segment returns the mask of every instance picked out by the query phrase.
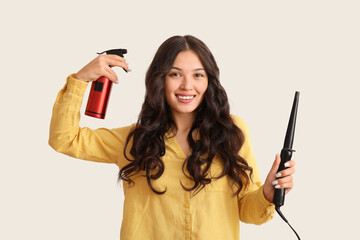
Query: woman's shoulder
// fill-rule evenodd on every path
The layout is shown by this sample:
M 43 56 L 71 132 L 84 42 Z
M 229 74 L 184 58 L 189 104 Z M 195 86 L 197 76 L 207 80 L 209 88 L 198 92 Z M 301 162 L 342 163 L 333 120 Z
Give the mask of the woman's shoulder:
M 231 116 L 236 126 L 241 130 L 245 137 L 245 139 L 250 138 L 250 134 L 248 126 L 246 123 L 241 117 L 234 115 L 231 114 L 230 116 Z
M 230 114 L 231 117 L 235 124 L 236 125 L 241 129 L 246 128 L 247 128 L 247 126 L 246 122 L 243 120 L 244 119 L 236 115 Z

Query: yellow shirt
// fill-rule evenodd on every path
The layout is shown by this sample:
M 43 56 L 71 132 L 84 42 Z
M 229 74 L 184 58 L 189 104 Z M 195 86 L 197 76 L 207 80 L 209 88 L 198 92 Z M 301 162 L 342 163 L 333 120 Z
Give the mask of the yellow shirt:
M 239 220 L 246 223 L 261 224 L 266 222 L 274 216 L 274 205 L 268 202 L 264 197 L 258 170 L 252 149 L 248 129 L 244 121 L 240 117 L 232 116 L 236 124 L 243 132 L 246 139 L 240 154 L 253 169 L 253 180 L 248 188 L 241 191 L 237 196 L 232 196 L 233 192 L 227 176 L 214 180 L 197 194 L 193 196 L 180 185 L 180 181 L 187 187 L 194 185 L 184 175 L 182 171 L 182 165 L 186 157 L 176 138 L 167 136 L 165 140 L 166 152 L 162 159 L 165 165 L 165 170 L 161 178 L 153 182 L 154 188 L 160 191 L 167 189 L 166 193 L 162 195 L 157 195 L 149 188 L 145 177 L 138 176 L 145 173 L 139 173 L 134 179 L 135 184 L 132 188 L 123 180 L 124 199 L 123 218 L 121 228 L 120 239 L 125 240 L 159 239 L 164 240 L 202 239 L 210 240 L 214 239 L 239 240 Z M 68 77 L 65 85 L 58 94 L 54 105 L 50 128 L 49 144 L 55 150 L 72 157 L 98 162 L 114 163 L 120 168 L 124 167 L 128 162 L 123 155 L 124 144 L 127 136 L 132 126 L 111 129 L 101 128 L 94 130 L 85 127 L 79 128 L 80 110 L 84 93 L 88 84 L 74 78 L 75 73 Z M 216 156 L 211 167 L 211 172 L 214 176 L 222 170 L 221 160 Z

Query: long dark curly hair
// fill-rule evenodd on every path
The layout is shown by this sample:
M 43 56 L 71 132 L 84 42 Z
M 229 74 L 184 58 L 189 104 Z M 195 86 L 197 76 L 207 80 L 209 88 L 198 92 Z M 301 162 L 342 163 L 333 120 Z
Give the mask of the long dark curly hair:
M 188 35 L 184 36 L 174 36 L 168 39 L 161 45 L 156 53 L 152 62 L 147 71 L 145 80 L 146 88 L 145 99 L 136 125 L 130 132 L 127 138 L 124 150 L 124 156 L 130 162 L 119 171 L 119 181 L 122 179 L 130 184 L 134 184 L 131 177 L 141 171 L 145 171 L 147 182 L 151 190 L 157 194 L 162 194 L 166 192 L 157 190 L 152 186 L 152 181 L 160 178 L 164 171 L 165 166 L 161 157 L 164 156 L 166 150 L 164 141 L 165 135 L 170 129 L 176 133 L 176 127 L 171 116 L 169 107 L 165 99 L 164 87 L 166 74 L 170 71 L 177 56 L 181 51 L 192 50 L 198 55 L 208 76 L 208 86 L 202 102 L 196 110 L 196 116 L 187 138 L 192 154 L 185 159 L 182 168 L 184 175 L 193 181 L 194 185 L 189 188 L 182 186 L 185 190 L 197 193 L 213 180 L 227 175 L 232 179 L 237 188 L 236 195 L 249 183 L 252 169 L 239 154 L 241 148 L 244 142 L 244 136 L 242 132 L 234 123 L 230 115 L 228 99 L 225 91 L 219 81 L 219 70 L 213 55 L 205 44 L 194 36 Z M 209 172 L 213 159 L 216 154 L 222 159 L 224 168 L 221 174 L 217 176 L 209 176 Z M 132 140 L 132 145 L 130 149 L 131 159 L 127 154 L 127 149 Z M 199 139 L 193 139 L 193 133 L 196 129 Z

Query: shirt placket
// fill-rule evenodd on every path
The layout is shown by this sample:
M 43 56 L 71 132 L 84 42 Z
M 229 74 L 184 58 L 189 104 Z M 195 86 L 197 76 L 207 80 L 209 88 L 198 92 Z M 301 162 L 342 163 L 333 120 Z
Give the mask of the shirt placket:
M 191 203 L 190 198 L 191 200 L 191 191 L 185 191 L 185 200 L 183 205 L 185 210 L 185 224 L 184 228 L 185 232 L 185 238 L 186 240 L 190 240 L 191 238 L 191 215 L 190 211 Z M 188 187 L 191 183 L 190 180 L 186 180 L 187 185 Z

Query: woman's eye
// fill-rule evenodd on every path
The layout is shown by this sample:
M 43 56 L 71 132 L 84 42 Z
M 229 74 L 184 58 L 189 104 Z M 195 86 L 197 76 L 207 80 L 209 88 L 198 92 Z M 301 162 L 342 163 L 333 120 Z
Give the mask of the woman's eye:
M 170 76 L 175 77 L 180 77 L 180 74 L 175 72 L 171 73 L 170 72 Z
M 204 77 L 204 75 L 200 73 L 197 73 L 196 72 L 195 77 Z

